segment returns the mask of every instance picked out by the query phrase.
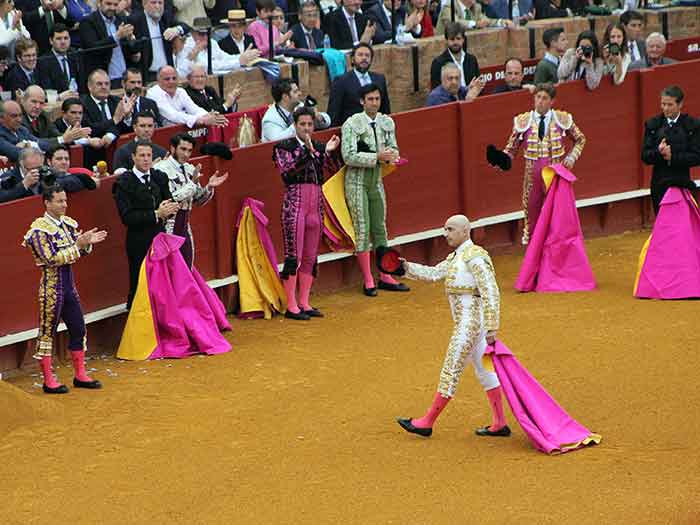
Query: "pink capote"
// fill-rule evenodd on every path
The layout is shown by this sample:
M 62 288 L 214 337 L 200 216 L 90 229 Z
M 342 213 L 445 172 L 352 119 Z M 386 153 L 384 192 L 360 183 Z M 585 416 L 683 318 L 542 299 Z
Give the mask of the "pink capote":
M 652 233 L 635 292 L 635 297 L 659 299 L 675 299 L 700 297 L 700 212 L 689 191 L 685 189 L 672 187 L 667 190 L 661 203 L 659 212 Z
M 546 453 L 561 453 L 571 451 L 586 445 L 599 443 L 601 438 L 573 419 L 567 413 L 536 380 L 503 343 L 496 341 L 495 345 L 489 345 L 485 353 L 492 356 L 495 370 L 513 414 L 523 430 L 537 449 Z
M 148 359 L 167 358 L 180 358 L 199 353 L 210 354 L 217 354 L 229 351 L 232 347 L 221 334 L 219 330 L 231 330 L 224 308 L 220 300 L 195 268 L 190 271 L 180 252 L 180 247 L 186 240 L 182 237 L 163 233 L 159 233 L 155 238 L 146 259 L 146 274 L 158 345 Z
M 597 286 L 586 253 L 572 184 L 577 178 L 566 168 L 560 164 L 551 165 L 556 174 L 549 188 L 539 217 L 527 248 L 525 255 L 515 286 L 517 290 L 524 292 L 532 291 L 543 292 L 567 292 L 591 290 Z

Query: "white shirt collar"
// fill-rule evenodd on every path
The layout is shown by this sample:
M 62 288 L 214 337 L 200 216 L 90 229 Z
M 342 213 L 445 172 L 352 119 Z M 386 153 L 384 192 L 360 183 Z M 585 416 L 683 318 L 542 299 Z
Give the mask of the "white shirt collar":
M 468 239 L 463 242 L 455 251 L 456 253 L 460 253 L 464 251 L 465 249 L 473 244 L 472 240 L 468 238 Z
M 141 183 L 145 183 L 144 178 L 147 174 L 150 178 L 151 176 L 150 171 L 145 173 L 140 171 L 134 166 L 132 169 L 132 171 L 137 177 Z
M 376 119 L 379 114 L 378 112 L 374 119 L 370 118 L 368 114 L 366 112 L 362 113 L 364 114 L 367 120 L 370 124 L 375 123 L 376 123 Z
M 62 226 L 63 222 L 63 216 L 60 217 L 60 219 L 57 219 L 52 216 L 47 212 L 43 216 L 54 224 L 59 227 Z
M 350 20 L 354 20 L 355 15 L 353 15 L 349 14 L 344 5 L 342 9 L 345 17 Z
M 680 111 L 677 116 L 673 119 L 667 118 L 667 122 L 670 124 L 676 124 L 680 116 Z

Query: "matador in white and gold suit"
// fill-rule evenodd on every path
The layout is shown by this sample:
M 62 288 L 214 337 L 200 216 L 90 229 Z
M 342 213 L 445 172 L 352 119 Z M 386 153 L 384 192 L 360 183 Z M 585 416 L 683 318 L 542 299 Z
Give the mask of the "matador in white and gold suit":
M 399 424 L 407 431 L 427 437 L 432 434 L 432 427 L 439 414 L 454 395 L 464 368 L 471 362 L 478 379 L 488 396 L 493 413 L 493 424 L 476 430 L 479 436 L 507 436 L 511 433 L 505 421 L 500 384 L 495 371 L 484 368 L 483 357 L 488 343 L 493 343 L 499 326 L 500 308 L 500 295 L 492 261 L 487 251 L 469 240 L 470 228 L 468 219 L 462 215 L 450 217 L 445 225 L 445 236 L 449 245 L 457 248 L 444 261 L 433 267 L 404 261 L 407 278 L 433 282 L 443 279 L 454 322 L 454 327 L 440 375 L 439 383 L 433 404 L 424 417 L 417 419 L 398 419 Z

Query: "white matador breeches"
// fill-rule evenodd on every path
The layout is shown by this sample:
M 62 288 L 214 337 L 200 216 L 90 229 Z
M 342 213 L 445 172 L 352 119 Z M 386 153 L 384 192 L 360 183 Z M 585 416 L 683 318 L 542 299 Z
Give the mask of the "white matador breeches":
M 500 386 L 497 376 L 494 372 L 485 369 L 483 365 L 483 356 L 487 346 L 486 339 L 486 332 L 483 328 L 483 311 L 481 298 L 477 296 L 449 294 L 449 300 L 454 322 L 454 328 L 440 375 L 438 391 L 443 397 L 453 397 L 465 366 L 470 362 L 474 366 L 475 373 L 484 390 L 489 390 Z

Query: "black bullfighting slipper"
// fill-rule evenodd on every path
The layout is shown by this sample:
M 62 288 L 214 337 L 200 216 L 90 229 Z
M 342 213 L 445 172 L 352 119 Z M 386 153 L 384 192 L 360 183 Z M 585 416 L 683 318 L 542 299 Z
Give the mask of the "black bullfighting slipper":
M 324 314 L 320 311 L 317 309 L 312 307 L 311 309 L 307 310 L 302 310 L 302 312 L 311 318 L 312 317 L 323 318 Z
M 69 392 L 69 390 L 67 386 L 62 384 L 57 387 L 51 388 L 53 387 L 49 387 L 45 384 L 43 384 L 43 389 L 44 393 L 49 394 L 65 394 Z
M 504 437 L 509 437 L 511 434 L 511 429 L 506 425 L 500 429 L 495 431 L 491 431 L 489 426 L 484 427 L 476 429 L 475 433 L 479 436 Z
M 97 380 L 87 381 L 82 381 L 74 377 L 73 382 L 74 387 L 78 388 L 93 389 L 101 389 L 102 387 L 101 383 Z
M 368 296 L 369 297 L 373 297 L 377 296 L 377 289 L 376 287 L 370 288 L 368 288 L 363 285 L 363 289 L 364 295 Z
M 398 283 L 394 284 L 385 282 L 380 279 L 378 283 L 378 288 L 382 290 L 400 292 L 406 292 L 411 291 L 409 287 L 402 283 Z
M 296 313 L 295 313 L 288 310 L 285 313 L 285 318 L 289 319 L 298 320 L 310 320 L 310 316 L 304 312 L 300 310 L 300 312 Z
M 404 419 L 402 418 L 398 418 L 397 421 L 401 427 L 409 433 L 413 433 L 419 435 L 423 437 L 430 437 L 432 433 L 432 427 L 428 428 L 419 428 L 414 426 L 411 422 L 411 418 Z

